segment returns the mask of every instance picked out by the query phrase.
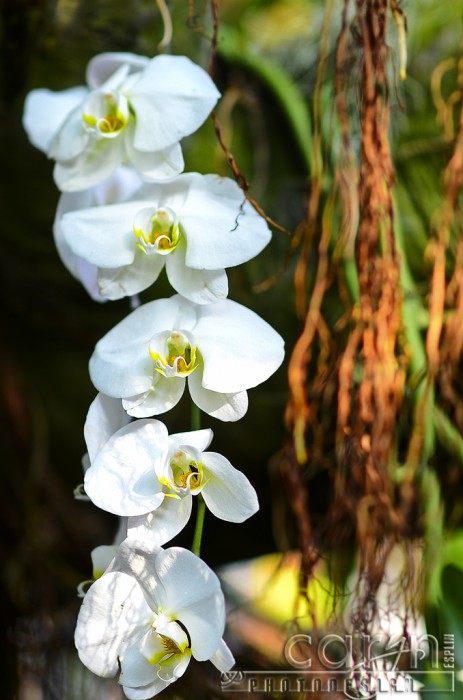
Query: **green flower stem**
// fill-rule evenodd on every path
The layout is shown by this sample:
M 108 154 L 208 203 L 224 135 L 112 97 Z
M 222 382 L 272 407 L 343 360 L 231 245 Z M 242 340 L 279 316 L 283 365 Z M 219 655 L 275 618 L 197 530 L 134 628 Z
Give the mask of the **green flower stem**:
M 459 460 L 460 464 L 463 464 L 463 439 L 459 431 L 451 420 L 437 405 L 434 405 L 432 411 L 432 415 L 438 439 L 441 443 L 448 451 L 451 454 Z
M 197 498 L 197 509 L 195 529 L 192 547 L 192 551 L 196 556 L 200 556 L 201 545 L 206 506 L 205 501 L 200 493 Z
M 201 412 L 198 406 L 194 403 L 192 403 L 191 410 L 191 430 L 199 430 L 201 427 Z
M 356 264 L 355 259 L 345 256 L 344 259 L 344 271 L 346 283 L 349 292 L 352 300 L 355 304 L 359 304 L 360 295 L 359 282 L 358 277 L 358 273 Z
M 409 352 L 409 367 L 415 386 L 415 416 L 418 417 L 418 412 L 423 411 L 423 460 L 425 464 L 435 450 L 435 426 L 432 415 L 434 404 L 434 388 L 429 386 L 426 378 L 427 368 L 427 361 L 425 343 L 422 334 L 422 323 L 424 310 L 420 294 L 416 287 L 407 259 L 402 224 L 396 199 L 393 198 L 394 209 L 396 213 L 394 230 L 398 252 L 400 257 L 400 278 L 404 294 L 403 309 L 403 324 Z M 418 465 L 408 465 L 408 478 L 412 479 Z
M 206 506 L 206 505 L 201 494 L 199 494 L 197 498 L 197 510 L 195 528 L 192 547 L 192 551 L 195 555 L 200 556 L 202 538 Z M 191 430 L 199 430 L 201 427 L 201 412 L 198 406 L 194 403 L 192 403 L 191 410 Z

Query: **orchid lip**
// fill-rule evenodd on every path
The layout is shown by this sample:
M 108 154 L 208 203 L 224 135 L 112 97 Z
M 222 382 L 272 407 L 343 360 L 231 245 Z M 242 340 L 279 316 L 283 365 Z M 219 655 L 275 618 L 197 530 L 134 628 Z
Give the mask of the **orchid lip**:
M 185 377 L 195 371 L 199 365 L 197 349 L 192 340 L 182 331 L 168 331 L 157 334 L 150 340 L 149 352 L 150 356 L 154 362 L 154 370 L 165 377 Z
M 179 448 L 172 456 L 169 462 L 169 466 L 172 474 L 172 480 L 165 479 L 166 485 L 170 490 L 178 492 L 181 491 L 187 493 L 197 493 L 204 487 L 203 478 L 203 463 L 194 457 L 196 456 Z
M 188 634 L 176 620 L 170 620 L 162 613 L 157 615 L 152 625 L 152 637 L 147 639 L 144 646 L 141 650 L 148 662 L 159 667 L 158 674 L 163 667 L 166 671 L 171 668 L 171 672 L 165 680 L 169 680 L 170 675 L 175 676 L 175 671 L 178 666 L 183 663 L 185 656 L 188 660 L 191 655 L 190 648 L 191 643 Z M 163 624 L 158 624 L 160 619 Z
M 154 254 L 167 255 L 173 252 L 179 245 L 181 238 L 181 233 L 177 214 L 169 207 L 145 207 L 136 213 L 133 225 L 134 234 L 138 240 L 137 247 L 143 252 L 148 255 Z
M 84 129 L 91 135 L 99 139 L 111 139 L 117 137 L 124 130 L 128 123 L 130 116 L 130 109 L 126 97 L 114 90 L 106 92 L 95 91 L 88 96 L 84 104 L 82 114 L 82 120 Z

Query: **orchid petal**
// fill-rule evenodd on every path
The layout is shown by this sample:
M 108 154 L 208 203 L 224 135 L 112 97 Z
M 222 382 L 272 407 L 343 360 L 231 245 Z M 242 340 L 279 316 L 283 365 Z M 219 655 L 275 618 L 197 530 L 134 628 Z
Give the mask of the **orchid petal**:
M 127 536 L 128 518 L 126 517 L 120 517 L 119 522 L 118 529 L 114 538 L 113 544 L 118 547 L 125 540 Z
M 100 292 L 98 277 L 98 268 L 84 260 L 78 258 L 76 262 L 76 276 L 81 282 L 83 286 L 94 301 L 101 303 L 105 302 L 107 299 Z
M 68 192 L 61 195 L 56 212 L 55 221 L 59 221 L 64 215 L 70 212 L 82 210 L 109 205 L 127 200 L 130 197 L 142 186 L 142 182 L 139 176 L 133 168 L 122 166 L 112 176 L 103 182 L 87 189 L 76 192 Z
M 90 93 L 92 95 L 114 92 L 118 92 L 125 87 L 126 84 L 131 82 L 128 77 L 130 73 L 130 66 L 125 63 L 123 63 L 116 68 L 111 74 L 107 76 L 103 83 Z M 139 72 L 140 71 L 136 71 L 135 75 Z M 125 95 L 123 100 L 126 100 Z
M 110 52 L 97 55 L 90 60 L 87 67 L 86 76 L 87 83 L 91 89 L 96 89 L 102 86 L 121 66 L 125 65 L 129 67 L 131 73 L 135 73 L 144 69 L 149 63 L 149 58 L 130 53 L 120 52 Z
M 235 266 L 247 261 L 254 257 L 264 249 L 271 239 L 271 233 L 264 218 L 258 214 L 246 199 L 241 189 L 233 180 L 212 174 L 206 175 L 192 174 L 193 179 L 180 216 L 187 240 L 186 265 L 191 268 L 214 270 Z
M 257 512 L 259 506 L 256 492 L 245 475 L 233 467 L 231 463 L 223 456 L 217 453 L 207 452 L 202 455 L 205 483 L 202 494 L 208 508 L 216 517 L 230 522 L 239 523 L 244 521 Z
M 209 390 L 204 388 L 201 383 L 202 377 L 202 371 L 198 370 L 189 376 L 188 383 L 190 394 L 192 399 L 201 410 L 215 418 L 227 422 L 231 422 L 236 421 L 243 417 L 247 411 L 248 405 L 248 399 L 246 391 L 234 393 L 222 393 Z
M 145 206 L 154 205 L 159 208 L 164 207 L 168 207 L 180 215 L 185 202 L 188 196 L 188 192 L 192 182 L 194 182 L 193 173 L 182 174 L 167 182 L 146 183 L 140 188 L 136 194 L 137 199 L 145 200 Z
M 200 661 L 209 659 L 216 651 L 223 633 L 225 621 L 224 601 L 218 578 L 203 561 L 187 550 L 174 547 L 159 552 L 156 557 L 155 564 L 157 575 L 166 593 L 167 598 L 163 611 L 167 614 L 171 614 L 186 627 L 190 636 L 193 656 Z
M 146 686 L 151 684 L 158 678 L 157 674 L 158 664 L 151 664 L 136 646 L 131 646 L 126 651 L 121 661 L 121 672 L 119 681 L 122 686 L 135 687 Z M 145 637 L 145 638 L 155 634 L 150 630 Z M 164 681 L 161 688 L 165 687 Z
M 81 464 L 84 474 L 90 466 L 91 464 L 90 460 L 89 455 L 88 453 L 85 453 L 82 457 L 81 462 Z M 75 491 L 74 493 L 75 497 L 76 497 Z M 85 499 L 87 498 L 85 495 Z
M 128 537 L 120 546 L 111 568 L 116 571 L 120 571 L 131 576 L 135 577 L 143 591 L 147 602 L 154 613 L 157 614 L 159 610 L 164 610 L 167 602 L 167 594 L 159 579 L 156 568 L 156 558 L 159 552 L 164 551 L 158 546 L 153 544 L 153 542 L 139 541 Z
M 199 317 L 194 332 L 204 363 L 202 386 L 213 391 L 224 393 L 235 393 L 254 387 L 269 378 L 280 366 L 284 357 L 284 342 L 280 335 L 259 316 L 249 309 L 229 299 L 206 307 L 200 307 Z
M 142 185 L 142 181 L 138 173 L 131 167 L 121 166 L 111 177 L 95 186 L 88 191 L 92 194 L 92 200 L 88 205 L 74 208 L 88 208 L 91 206 L 102 206 L 109 205 L 125 201 L 134 194 Z
M 228 291 L 228 281 L 227 276 L 224 270 L 195 270 L 185 266 L 186 245 L 182 241 L 175 251 L 167 257 L 166 264 L 166 270 L 169 281 L 173 288 L 183 296 L 195 303 L 200 304 L 206 304 L 213 303 L 226 298 Z
M 124 398 L 122 402 L 123 406 L 129 415 L 138 418 L 142 418 L 167 412 L 179 402 L 184 392 L 186 381 L 184 377 L 178 377 L 166 378 L 158 374 L 153 379 L 152 386 L 148 391 L 133 397 Z
M 181 446 L 188 446 L 194 448 L 200 452 L 202 452 L 208 448 L 213 438 L 213 433 L 211 429 L 203 429 L 201 430 L 191 431 L 173 434 L 169 436 L 169 443 L 174 449 L 178 449 Z
M 84 428 L 84 436 L 90 460 L 93 461 L 98 453 L 114 433 L 127 424 L 130 420 L 123 408 L 120 400 L 108 397 L 100 392 L 90 406 L 88 411 Z
M 185 136 L 194 132 L 203 123 L 221 95 L 206 72 L 187 58 L 182 56 L 160 56 L 153 58 L 130 90 L 130 102 L 136 114 L 135 148 L 144 151 L 158 151 L 177 143 Z
M 149 256 L 137 249 L 132 264 L 115 269 L 101 268 L 97 269 L 97 281 L 99 293 L 102 299 L 109 299 L 114 300 L 137 294 L 147 288 L 156 281 L 164 266 L 164 260 L 162 256 Z
M 63 193 L 59 200 L 55 218 L 56 223 L 66 214 L 70 212 L 88 209 L 95 207 L 99 207 L 125 201 L 135 193 L 137 189 L 141 188 L 142 184 L 139 176 L 133 168 L 127 167 L 120 167 L 112 176 L 103 182 L 87 189 L 76 192 Z
M 98 453 L 85 475 L 85 491 L 92 501 L 101 508 L 118 515 L 134 516 L 147 514 L 160 506 L 164 498 L 161 485 L 157 478 L 152 464 L 167 451 L 167 428 L 158 420 L 144 420 L 129 424 L 115 433 Z
M 117 552 L 118 547 L 114 545 L 100 545 L 92 550 L 91 555 L 93 574 L 93 578 L 96 579 L 102 576 L 113 560 Z
M 123 135 L 113 139 L 103 139 L 96 142 L 92 141 L 87 148 L 74 159 L 67 161 L 57 161 L 54 170 L 54 176 L 55 182 L 59 189 L 66 192 L 83 190 L 96 185 L 112 175 L 125 158 L 125 141 Z
M 29 139 L 34 146 L 47 154 L 54 138 L 69 115 L 86 97 L 88 91 L 83 85 L 58 92 L 42 89 L 33 90 L 27 95 L 24 106 L 23 125 Z
M 47 155 L 51 158 L 62 161 L 69 161 L 78 157 L 84 150 L 89 142 L 89 137 L 84 128 L 82 118 L 81 105 L 78 105 L 67 117 L 55 135 L 50 144 Z
M 119 670 L 118 657 L 123 657 L 128 646 L 141 639 L 151 624 L 153 613 L 146 601 L 142 590 L 135 579 L 121 572 L 109 572 L 99 579 L 91 586 L 84 599 L 79 613 L 75 635 L 75 642 L 81 661 L 94 673 L 103 677 L 114 677 Z
M 98 288 L 98 270 L 97 266 L 91 264 L 74 254 L 66 242 L 64 238 L 59 215 L 59 207 L 62 202 L 63 197 L 71 197 L 82 193 L 67 193 L 62 196 L 58 208 L 57 216 L 54 223 L 53 230 L 54 239 L 57 250 L 62 262 L 71 274 L 82 283 L 93 300 L 100 302 L 106 301 L 101 295 Z M 70 206 L 65 201 L 65 206 Z
M 66 243 L 74 254 L 97 266 L 107 268 L 116 268 L 131 264 L 134 259 L 136 251 L 136 241 L 133 231 L 133 218 L 142 205 L 138 202 L 128 202 L 109 206 L 97 207 L 65 213 L 61 221 L 61 226 Z
M 165 689 L 170 683 L 167 682 L 157 677 L 152 683 L 145 686 L 133 687 L 123 686 L 124 693 L 129 700 L 146 700 L 150 699 Z
M 191 515 L 192 505 L 192 496 L 186 496 L 182 498 L 165 497 L 162 503 L 155 511 L 142 516 L 130 517 L 128 523 L 127 537 L 145 542 L 151 545 L 162 546 L 182 531 L 185 526 L 188 522 Z
M 217 650 L 214 654 L 210 659 L 211 663 L 222 673 L 229 671 L 235 664 L 235 660 L 228 646 L 223 639 L 222 639 Z
M 142 175 L 147 180 L 159 180 L 172 178 L 181 173 L 184 167 L 184 161 L 181 146 L 177 143 L 163 149 L 152 152 L 147 152 L 136 149 L 133 143 L 133 136 L 135 125 L 130 124 L 127 128 L 127 136 L 126 145 L 128 158 L 133 165 Z
M 170 668 L 170 663 L 167 667 L 161 666 L 158 671 L 158 675 L 167 682 L 172 682 L 176 680 L 182 676 L 185 672 L 191 659 L 191 650 L 187 649 L 184 654 L 180 655 L 176 655 L 172 658 L 178 663 L 172 668 Z

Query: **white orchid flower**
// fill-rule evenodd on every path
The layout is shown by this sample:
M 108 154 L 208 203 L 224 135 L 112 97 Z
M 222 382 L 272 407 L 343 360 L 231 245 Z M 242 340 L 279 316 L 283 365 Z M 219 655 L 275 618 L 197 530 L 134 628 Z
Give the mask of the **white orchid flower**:
M 97 344 L 90 362 L 90 374 L 95 387 L 108 396 L 122 399 L 124 409 L 133 417 L 146 417 L 164 413 L 177 404 L 183 394 L 187 380 L 191 397 L 200 409 L 212 416 L 224 421 L 237 421 L 247 412 L 248 401 L 246 390 L 260 384 L 273 374 L 280 365 L 284 356 L 284 342 L 280 335 L 256 314 L 240 304 L 227 299 L 211 305 L 196 305 L 180 296 L 176 295 L 168 299 L 155 300 L 139 307 L 104 336 Z
M 105 180 L 125 161 L 129 161 L 145 180 L 168 179 L 180 173 L 184 166 L 180 140 L 193 132 L 203 123 L 220 96 L 212 81 L 205 71 L 185 57 L 161 55 L 151 59 L 127 53 L 109 53 L 96 56 L 88 63 L 87 74 L 88 88 L 82 86 L 58 92 L 42 89 L 32 90 L 26 98 L 23 121 L 24 127 L 32 143 L 56 162 L 54 173 L 55 182 L 62 191 L 76 191 L 88 188 Z
M 205 451 L 212 441 L 212 431 L 207 429 L 169 435 L 166 426 L 158 420 L 144 419 L 129 424 L 117 431 L 97 453 L 85 475 L 85 491 L 95 505 L 116 515 L 128 516 L 128 536 L 162 545 L 181 531 L 188 521 L 192 511 L 192 497 L 201 493 L 208 508 L 216 517 L 230 522 L 241 523 L 255 513 L 259 507 L 256 492 L 245 475 L 233 467 L 227 459 L 218 453 Z
M 103 677 L 115 677 L 120 671 L 119 682 L 129 700 L 145 700 L 162 691 L 184 673 L 192 657 L 199 661 L 211 660 L 222 672 L 230 670 L 235 660 L 222 639 L 225 622 L 225 605 L 218 578 L 204 562 L 190 552 L 181 548 L 161 549 L 149 549 L 145 545 L 127 540 L 121 546 L 110 571 L 93 584 L 84 598 L 77 622 L 75 641 L 80 659 L 92 672 Z
M 228 283 L 225 268 L 241 264 L 256 256 L 270 241 L 271 233 L 265 221 L 244 198 L 241 190 L 234 181 L 214 175 L 190 173 L 178 177 L 166 183 L 148 184 L 141 187 L 125 203 L 120 203 L 120 197 L 104 202 L 108 206 L 97 206 L 100 202 L 85 203 L 75 195 L 75 210 L 71 211 L 68 204 L 70 195 L 63 195 L 64 202 L 58 214 L 55 227 L 74 258 L 93 270 L 92 277 L 96 284 L 100 298 L 117 299 L 138 293 L 150 286 L 158 277 L 164 266 L 170 283 L 175 290 L 192 301 L 201 304 L 215 302 L 228 296 Z

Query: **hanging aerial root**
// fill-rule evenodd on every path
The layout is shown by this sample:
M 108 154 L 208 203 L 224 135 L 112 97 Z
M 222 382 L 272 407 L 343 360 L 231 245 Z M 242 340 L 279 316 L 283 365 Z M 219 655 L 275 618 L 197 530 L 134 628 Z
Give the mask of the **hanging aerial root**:
M 288 499 L 298 528 L 298 542 L 301 553 L 300 582 L 300 591 L 303 596 L 307 597 L 307 584 L 320 557 L 320 553 L 314 543 L 311 518 L 309 512 L 309 497 L 307 485 L 303 481 L 301 470 L 292 445 L 288 444 L 284 449 L 280 461 L 280 467 L 283 480 L 286 486 Z
M 460 119 L 453 154 L 444 173 L 445 196 L 443 205 L 436 221 L 436 237 L 433 248 L 434 264 L 430 294 L 430 320 L 426 342 L 430 378 L 437 380 L 444 399 L 453 412 L 452 417 L 460 431 L 463 430 L 463 398 L 459 389 L 462 380 L 459 374 L 459 365 L 463 349 L 463 213 L 460 197 L 463 186 L 463 58 L 456 62 L 446 62 L 440 65 L 436 71 L 434 98 L 444 115 L 446 110 L 439 101 L 441 76 L 445 70 L 456 66 L 458 70 L 457 81 L 459 86 L 458 90 L 453 92 L 446 104 L 447 110 L 452 112 L 455 104 L 460 101 Z M 447 285 L 446 278 L 447 256 L 453 232 L 456 242 L 453 272 Z
M 357 263 L 360 299 L 359 303 L 360 353 L 356 358 L 362 367 L 362 378 L 356 390 L 350 428 L 355 447 L 350 472 L 345 475 L 344 488 L 356 491 L 356 531 L 359 550 L 362 554 L 360 565 L 360 578 L 363 582 L 353 624 L 367 628 L 375 614 L 374 605 L 376 591 L 382 580 L 388 555 L 397 537 L 398 518 L 394 507 L 394 486 L 391 481 L 389 466 L 396 437 L 396 428 L 404 392 L 406 359 L 398 341 L 401 324 L 401 300 L 399 264 L 394 234 L 393 206 L 391 196 L 394 176 L 388 139 L 389 119 L 388 89 L 386 67 L 387 52 L 386 35 L 388 12 L 387 0 L 375 3 L 364 0 L 356 0 L 356 21 L 361 40 L 363 64 L 362 82 L 361 147 L 359 188 L 360 222 L 357 237 Z M 346 398 L 338 409 L 338 435 L 346 430 Z

